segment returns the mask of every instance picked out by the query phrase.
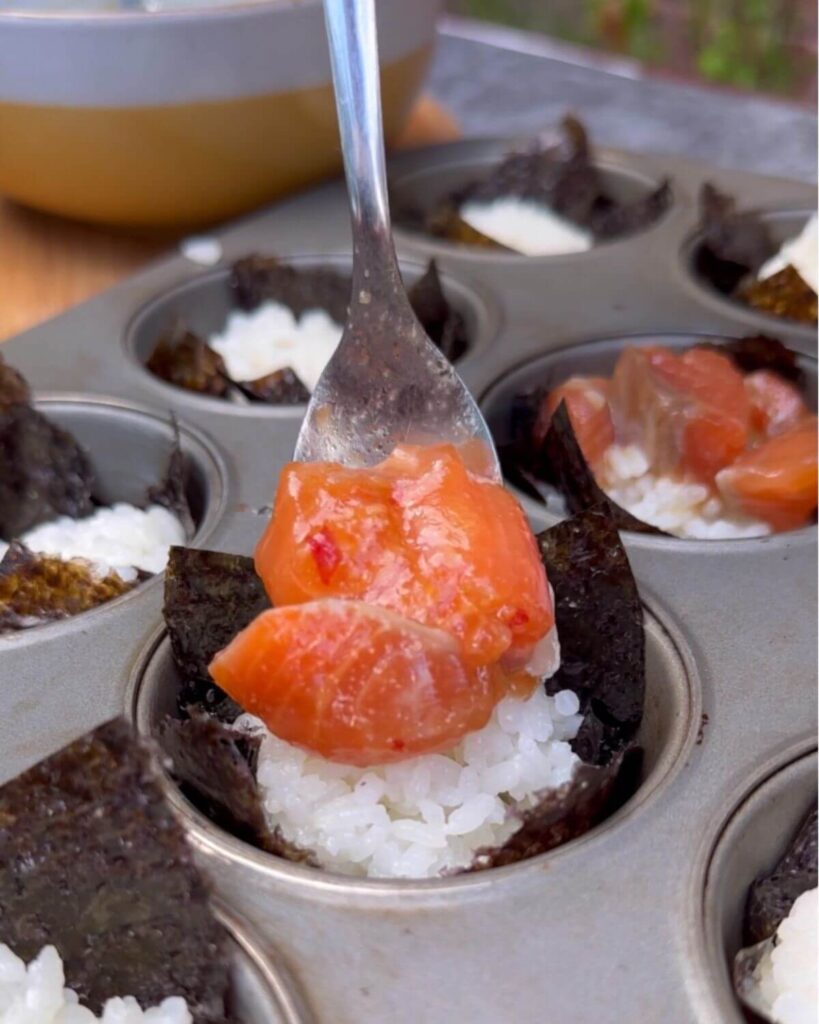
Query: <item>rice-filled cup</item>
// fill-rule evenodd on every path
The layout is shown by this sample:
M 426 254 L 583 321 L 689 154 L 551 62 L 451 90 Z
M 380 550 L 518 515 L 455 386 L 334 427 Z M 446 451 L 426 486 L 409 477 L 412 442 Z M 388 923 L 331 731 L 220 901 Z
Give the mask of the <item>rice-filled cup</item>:
M 16 200 L 44 210 L 86 220 L 123 225 L 182 225 L 211 222 L 235 215 L 337 171 L 340 166 L 335 110 L 320 0 L 284 0 L 198 8 L 171 0 L 135 9 L 131 4 L 87 11 L 79 0 L 74 7 L 43 2 L 24 12 L 0 9 L 0 137 L 0 191 Z M 432 49 L 439 0 L 377 0 L 385 132 L 388 143 L 395 138 L 424 75 Z

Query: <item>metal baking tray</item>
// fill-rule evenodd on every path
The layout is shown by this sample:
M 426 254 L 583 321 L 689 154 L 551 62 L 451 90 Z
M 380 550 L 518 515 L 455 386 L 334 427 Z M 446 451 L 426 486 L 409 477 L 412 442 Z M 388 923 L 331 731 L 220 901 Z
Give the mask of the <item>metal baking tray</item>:
M 744 1019 L 725 986 L 737 891 L 721 866 L 732 862 L 724 844 L 757 842 L 731 828 L 739 807 L 777 768 L 800 763 L 816 745 L 816 527 L 762 539 L 713 543 L 624 534 L 647 608 L 648 701 L 641 736 L 646 752 L 643 782 L 633 799 L 600 827 L 558 850 L 515 866 L 475 875 L 407 883 L 342 878 L 265 856 L 213 827 L 167 782 L 168 792 L 223 903 L 250 923 L 277 958 L 317 1024 L 535 1024 L 546 1019 L 581 1024 L 621 1024 L 625 1021 L 739 1024 Z M 614 186 L 632 194 L 667 175 L 673 180 L 674 205 L 650 230 L 577 255 L 533 259 L 454 247 L 397 230 L 397 247 L 410 277 L 435 254 L 451 297 L 466 317 L 473 343 L 458 369 L 491 414 L 507 374 L 567 371 L 632 336 L 776 334 L 800 352 L 815 378 L 816 332 L 757 314 L 710 292 L 691 273 L 698 187 L 707 179 L 737 195 L 742 209 L 763 211 L 778 232 L 817 204 L 812 186 L 715 168 L 683 159 L 602 150 L 599 160 Z M 45 409 L 76 429 L 99 463 L 112 498 L 130 487 L 129 476 L 155 474 L 172 409 L 194 468 L 190 485 L 200 520 L 196 544 L 249 553 L 261 531 L 279 471 L 294 450 L 302 409 L 230 404 L 176 390 L 147 374 L 142 363 L 158 330 L 180 311 L 205 331 L 220 326 L 227 309 L 224 266 L 206 271 L 174 253 L 99 297 L 4 344 L 3 355 L 27 375 Z M 161 624 L 161 579 L 155 578 L 119 600 L 78 618 L 0 639 L 0 683 L 5 703 L 0 725 L 0 782 L 123 709 L 147 732 L 174 697 L 175 678 Z M 334 182 L 218 230 L 226 263 L 253 251 L 350 267 L 348 217 L 343 185 Z M 425 196 L 498 159 L 512 140 L 480 140 L 416 151 L 392 161 L 395 193 Z M 736 854 L 745 869 L 770 852 L 754 846 Z M 774 831 L 785 823 L 777 802 L 761 802 Z M 527 509 L 538 529 L 555 518 L 531 504 Z

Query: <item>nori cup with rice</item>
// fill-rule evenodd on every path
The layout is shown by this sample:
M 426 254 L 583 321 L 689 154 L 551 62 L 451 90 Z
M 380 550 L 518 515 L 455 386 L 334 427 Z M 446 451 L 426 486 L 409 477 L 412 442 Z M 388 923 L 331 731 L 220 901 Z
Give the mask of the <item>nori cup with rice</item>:
M 157 377 L 179 388 L 220 399 L 276 405 L 306 404 L 309 400 L 309 390 L 291 367 L 284 367 L 255 380 L 239 380 L 231 377 L 222 357 L 201 337 L 177 321 L 158 340 L 146 363 L 147 369 Z M 308 311 L 321 309 L 339 326 L 339 336 L 347 316 L 351 283 L 350 276 L 325 267 L 297 267 L 273 257 L 252 255 L 234 262 L 230 272 L 229 289 L 235 309 L 251 313 L 269 301 L 288 307 L 298 322 Z M 464 319 L 447 299 L 435 262 L 431 261 L 423 274 L 407 291 L 416 315 L 430 338 L 450 361 L 458 360 L 468 350 L 469 340 Z
M 618 529 L 650 535 L 669 535 L 656 526 L 641 520 L 608 496 L 597 481 L 577 439 L 565 402 L 561 402 L 549 419 L 548 429 L 542 430 L 539 423 L 549 389 L 537 388 L 529 392 L 516 395 L 508 418 L 509 430 L 504 443 L 498 445 L 498 454 L 505 477 L 530 497 L 547 505 L 557 496 L 561 498 L 568 513 L 574 514 L 590 508 L 604 507 Z M 771 372 L 804 392 L 806 383 L 804 371 L 799 365 L 796 353 L 777 339 L 762 334 L 702 343 L 694 347 L 708 349 L 728 356 L 740 372 L 746 375 L 762 370 Z
M 582 761 L 567 784 L 540 794 L 534 804 L 521 812 L 510 838 L 497 848 L 478 849 L 469 871 L 508 864 L 542 853 L 587 831 L 632 793 L 641 755 L 635 739 L 644 712 L 645 646 L 641 600 L 615 525 L 603 509 L 591 509 L 539 535 L 537 543 L 554 592 L 556 624 L 561 647 L 561 669 L 547 684 L 550 693 L 572 688 L 579 700 L 582 723 L 571 746 Z M 298 848 L 265 819 L 255 773 L 260 737 L 232 727 L 239 708 L 209 678 L 206 667 L 214 654 L 269 603 L 250 557 L 179 548 L 172 551 L 166 576 L 164 614 L 180 684 L 177 716 L 168 716 L 160 725 L 160 743 L 173 762 L 173 773 L 184 794 L 217 825 L 268 852 L 318 867 L 319 860 L 314 851 Z
M 671 186 L 667 180 L 639 199 L 628 201 L 620 200 L 610 189 L 596 163 L 586 130 L 578 118 L 567 116 L 560 122 L 558 139 L 553 145 L 536 140 L 519 150 L 510 153 L 488 174 L 463 184 L 426 209 L 395 199 L 394 220 L 404 227 L 458 244 L 500 251 L 511 250 L 465 221 L 460 212 L 466 202 L 488 203 L 503 198 L 527 200 L 543 206 L 576 226 L 589 232 L 596 243 L 623 237 L 645 229 L 662 216 L 671 204 Z
M 87 734 L 0 787 L 0 942 L 28 962 L 46 945 L 54 945 L 64 964 L 67 984 L 93 1013 L 100 1013 L 108 998 L 131 995 L 145 1010 L 171 996 L 183 996 L 196 1024 L 227 1024 L 229 980 L 226 934 L 210 910 L 207 887 L 199 874 L 181 828 L 164 800 L 149 750 L 139 742 L 124 719 L 116 719 Z
M 28 385 L 19 373 L 6 364 L 0 355 L 0 539 L 7 547 L 0 558 L 0 635 L 77 615 L 124 594 L 150 575 L 140 569 L 127 581 L 110 568 L 100 574 L 89 561 L 29 551 L 24 539 L 28 531 L 62 517 L 81 522 L 105 505 L 96 499 L 97 483 L 91 458 L 70 432 L 55 424 L 33 406 Z M 188 540 L 196 531 L 184 488 L 189 469 L 179 442 L 178 429 L 174 420 L 174 440 L 162 478 L 146 491 L 143 506 L 157 505 L 165 508 L 177 518 Z
M 743 215 L 738 212 L 735 199 L 707 182 L 702 187 L 699 200 L 702 240 L 695 251 L 694 266 L 695 272 L 722 294 L 759 311 L 797 322 L 813 325 L 817 324 L 817 295 L 790 264 L 763 280 L 758 277 L 759 270 L 777 252 L 777 246 L 764 220 L 751 214 Z
M 815 805 L 809 809 L 780 860 L 769 873 L 756 878 L 750 888 L 745 909 L 743 927 L 744 948 L 736 955 L 733 967 L 733 981 L 738 998 L 757 1020 L 774 1024 L 759 985 L 759 971 L 764 959 L 775 949 L 777 932 L 782 922 L 789 916 L 799 896 L 817 887 L 817 810 Z M 808 968 L 815 971 L 815 963 Z

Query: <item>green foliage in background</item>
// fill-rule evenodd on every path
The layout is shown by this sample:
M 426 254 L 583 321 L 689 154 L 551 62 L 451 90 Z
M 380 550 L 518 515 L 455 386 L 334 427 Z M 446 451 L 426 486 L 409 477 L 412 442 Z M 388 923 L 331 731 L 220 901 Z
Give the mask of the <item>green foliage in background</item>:
M 815 53 L 811 44 L 815 34 L 815 0 L 447 0 L 451 11 L 477 18 L 540 31 L 577 43 L 629 55 L 646 63 L 685 75 L 698 75 L 712 81 L 743 88 L 802 95 L 811 90 L 815 75 Z

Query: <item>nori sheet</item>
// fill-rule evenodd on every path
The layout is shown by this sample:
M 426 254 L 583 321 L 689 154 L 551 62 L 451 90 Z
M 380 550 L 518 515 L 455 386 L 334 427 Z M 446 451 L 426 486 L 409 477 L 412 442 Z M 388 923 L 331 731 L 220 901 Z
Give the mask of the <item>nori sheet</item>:
M 283 405 L 295 405 L 308 403 L 310 399 L 310 394 L 307 388 L 293 370 L 289 368 L 284 368 L 261 378 L 247 382 L 235 382 L 236 387 L 247 397 L 254 401 Z
M 802 323 L 813 325 L 817 324 L 817 295 L 809 284 L 805 282 L 794 267 L 789 265 L 780 271 L 763 280 L 753 280 L 741 287 L 736 296 L 745 303 L 761 312 Z
M 94 474 L 88 456 L 71 434 L 51 422 L 31 405 L 29 390 L 21 375 L 6 365 L 0 355 L 0 539 L 11 541 L 36 525 L 62 515 L 80 518 L 93 512 Z
M 196 869 L 183 832 L 163 798 L 146 750 L 138 744 L 128 724 L 122 719 L 109 722 L 31 768 L 0 789 L 0 939 L 28 961 L 45 945 L 53 942 L 65 962 L 66 982 L 96 1014 L 110 996 L 133 994 L 142 1006 L 154 1005 L 173 993 L 185 997 L 197 1024 L 224 1024 L 229 975 L 224 932 L 211 913 L 206 887 Z
M 288 306 L 298 319 L 310 309 L 323 308 L 335 322 L 343 325 L 346 320 L 350 294 L 350 276 L 325 267 L 301 267 L 292 265 L 277 258 L 252 255 L 233 263 L 230 283 L 237 305 L 244 310 L 253 310 L 266 301 L 274 301 Z
M 102 578 L 94 574 L 89 565 L 81 560 L 65 560 L 55 557 L 33 553 L 18 541 L 13 541 L 0 562 L 0 635 L 76 615 L 105 603 L 131 590 L 136 583 L 123 581 L 119 575 L 113 572 Z
M 250 557 L 177 546 L 172 546 L 165 574 L 163 614 L 170 638 L 174 661 L 183 683 L 179 699 L 181 711 L 189 705 L 199 706 L 223 719 L 233 721 L 240 708 L 210 678 L 207 667 L 215 654 L 224 647 L 261 612 L 271 605 Z
M 408 291 L 408 299 L 419 321 L 432 341 L 450 362 L 454 362 L 466 353 L 469 343 L 465 322 L 461 314 L 451 306 L 444 293 L 436 261 L 431 259 L 425 272 Z
M 201 338 L 193 332 L 176 323 L 168 333 L 161 336 L 146 363 L 147 369 L 154 375 L 172 385 L 194 392 L 220 398 L 228 396 L 230 384 L 222 357 Z
M 666 535 L 660 529 L 639 519 L 610 499 L 598 485 L 577 441 L 565 403 L 561 402 L 553 417 L 542 446 L 536 456 L 536 475 L 551 482 L 564 496 L 568 510 L 575 513 L 594 508 L 604 508 L 611 519 L 619 529 L 655 535 Z
M 512 196 L 540 203 L 593 234 L 600 241 L 624 236 L 643 229 L 659 218 L 671 203 L 671 189 L 668 181 L 664 181 L 654 190 L 634 201 L 622 202 L 607 189 L 602 175 L 595 163 L 585 128 L 575 117 L 566 116 L 560 124 L 561 137 L 557 145 L 543 148 L 538 141 L 524 151 L 509 153 L 488 176 L 470 182 L 451 192 L 429 210 L 398 208 L 397 217 L 409 226 L 452 241 L 501 249 L 505 248 L 466 225 L 458 213 L 466 201 L 489 202 L 504 196 Z
M 695 255 L 695 270 L 719 291 L 730 296 L 748 275 L 756 272 L 778 249 L 764 221 L 752 216 L 738 215 L 735 199 L 707 182 L 701 188 L 699 199 L 702 242 Z
M 748 374 L 761 370 L 768 370 L 799 386 L 805 386 L 805 373 L 798 363 L 797 353 L 783 344 L 780 340 L 764 335 L 755 335 L 738 338 L 721 339 L 719 343 L 703 343 L 696 347 L 704 347 L 728 355 L 743 374 Z
M 744 926 L 744 941 L 748 946 L 773 936 L 782 920 L 788 915 L 796 899 L 804 892 L 817 886 L 817 809 L 812 807 L 797 830 L 782 858 L 768 875 L 759 876 L 751 886 L 746 907 Z
M 192 539 L 196 531 L 196 526 L 187 496 L 187 485 L 190 468 L 188 461 L 181 447 L 179 427 L 176 417 L 172 414 L 172 425 L 174 438 L 171 450 L 162 479 L 155 485 L 148 488 L 146 496 L 146 504 L 157 504 L 167 509 L 179 519 L 184 529 L 187 540 Z
M 615 524 L 603 509 L 590 509 L 543 532 L 537 539 L 555 599 L 556 622 L 561 649 L 561 667 L 546 683 L 549 694 L 569 688 L 578 694 L 583 722 L 572 746 L 582 762 L 569 784 L 545 793 L 535 808 L 521 815 L 521 827 L 500 848 L 479 851 L 471 869 L 475 870 L 506 865 L 548 851 L 588 831 L 630 796 L 637 784 L 641 753 L 634 741 L 643 716 L 645 697 L 645 642 L 642 605 L 627 556 Z

